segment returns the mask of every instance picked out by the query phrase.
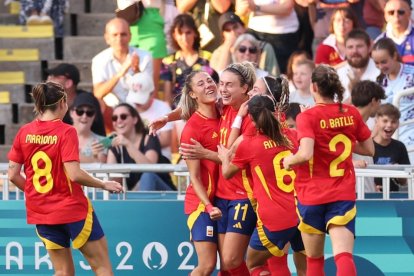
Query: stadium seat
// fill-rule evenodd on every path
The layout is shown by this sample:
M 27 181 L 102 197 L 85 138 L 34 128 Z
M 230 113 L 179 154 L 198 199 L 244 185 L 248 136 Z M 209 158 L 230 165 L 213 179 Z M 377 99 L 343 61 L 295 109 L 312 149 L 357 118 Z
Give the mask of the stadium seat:
M 10 61 L 14 62 L 27 61 L 39 61 L 39 50 L 34 48 L 32 49 L 0 49 L 0 62 Z

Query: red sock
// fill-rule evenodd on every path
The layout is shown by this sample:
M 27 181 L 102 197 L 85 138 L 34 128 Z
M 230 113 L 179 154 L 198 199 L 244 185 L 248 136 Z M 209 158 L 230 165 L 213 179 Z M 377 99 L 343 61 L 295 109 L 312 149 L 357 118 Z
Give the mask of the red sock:
M 267 262 L 269 270 L 274 276 L 289 276 L 291 275 L 290 271 L 288 267 L 287 258 L 288 255 L 286 253 L 285 255 L 281 257 L 273 256 L 268 259 Z
M 269 274 L 262 274 L 265 275 L 269 275 L 269 276 L 271 275 L 269 269 L 267 265 L 262 265 L 264 266 L 260 266 L 256 267 L 250 271 L 250 275 L 253 276 L 261 276 L 261 274 L 259 273 L 266 272 Z
M 218 276 L 230 276 L 229 272 L 225 271 L 219 271 L 217 275 Z
M 336 264 L 337 270 L 337 276 L 357 276 L 355 264 L 353 260 L 353 256 L 352 254 L 347 252 L 345 252 L 335 255 L 334 259 Z
M 307 257 L 307 271 L 306 276 L 323 276 L 325 275 L 324 270 L 324 256 L 317 258 Z
M 244 260 L 237 268 L 232 269 L 228 270 L 229 275 L 234 276 L 250 276 L 250 274 L 245 262 Z

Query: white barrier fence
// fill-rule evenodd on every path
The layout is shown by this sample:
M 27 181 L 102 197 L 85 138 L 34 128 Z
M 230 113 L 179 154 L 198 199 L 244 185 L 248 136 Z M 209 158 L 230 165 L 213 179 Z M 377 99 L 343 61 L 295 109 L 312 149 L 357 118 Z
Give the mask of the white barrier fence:
M 173 173 L 177 178 L 177 193 L 177 199 L 184 199 L 185 189 L 189 183 L 189 175 L 186 165 L 158 164 L 103 164 L 95 163 L 93 164 L 82 164 L 82 168 L 97 177 L 102 179 L 117 178 L 122 178 L 123 184 L 126 191 L 126 179 L 131 172 L 164 172 Z M 407 197 L 404 199 L 414 200 L 414 166 L 408 165 L 370 165 L 365 169 L 355 169 L 357 181 L 356 191 L 358 200 L 366 200 L 365 179 L 369 177 L 383 178 L 383 186 L 382 199 L 387 200 L 391 199 L 390 184 L 390 179 L 395 178 L 400 178 L 407 179 Z M 7 168 L 8 164 L 4 163 L 0 163 L 0 182 L 2 182 L 2 200 L 10 200 L 10 192 L 16 193 L 14 199 L 19 200 L 23 199 L 23 193 L 16 188 L 7 178 Z M 85 187 L 85 194 L 88 194 L 93 200 L 97 199 L 97 193 L 102 193 L 102 200 L 110 200 L 109 193 L 95 188 Z M 121 200 L 127 200 L 129 193 L 147 193 L 145 192 L 127 192 L 117 197 Z

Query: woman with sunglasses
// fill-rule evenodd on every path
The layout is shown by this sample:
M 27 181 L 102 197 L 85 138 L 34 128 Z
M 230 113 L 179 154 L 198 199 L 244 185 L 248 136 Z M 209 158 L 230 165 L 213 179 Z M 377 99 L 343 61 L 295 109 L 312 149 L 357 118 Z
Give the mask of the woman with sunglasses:
M 114 108 L 112 117 L 112 121 L 116 136 L 112 141 L 112 146 L 109 150 L 107 159 L 107 163 L 134 164 L 146 164 L 169 163 L 167 159 L 161 154 L 161 146 L 157 136 L 149 135 L 145 127 L 143 122 L 136 109 L 127 103 L 121 103 Z M 148 172 L 142 173 L 134 172 L 129 175 L 126 181 L 128 190 L 143 191 L 163 191 L 176 190 L 168 173 L 158 173 Z
M 296 168 L 295 190 L 297 195 L 297 207 L 300 219 L 299 227 L 305 247 L 307 258 L 307 275 L 324 275 L 324 252 L 325 234 L 329 233 L 338 276 L 348 276 L 357 275 L 352 253 L 354 248 L 356 208 L 355 174 L 352 159 L 352 152 L 372 156 L 374 152 L 374 146 L 370 132 L 357 109 L 353 106 L 342 104 L 344 89 L 335 70 L 327 65 L 318 65 L 312 75 L 312 92 L 317 105 L 298 114 L 297 121 L 298 140 L 300 144 L 297 152 L 284 158 L 283 165 L 285 169 L 290 170 L 294 165 Z
M 240 63 L 245 61 L 253 63 L 255 65 L 255 69 L 256 77 L 259 78 L 269 75 L 269 73 L 257 67 L 260 59 L 261 51 L 260 47 L 260 43 L 252 34 L 244 33 L 238 37 L 231 48 L 232 60 L 233 63 Z
M 74 102 L 69 113 L 78 135 L 79 143 L 79 157 L 81 163 L 93 163 L 95 162 L 106 163 L 107 152 L 103 145 L 98 142 L 105 138 L 92 132 L 91 128 L 96 116 L 96 111 L 93 104 L 94 96 L 90 93 L 80 93 L 75 97 Z
M 37 234 L 45 245 L 51 260 L 56 275 L 75 275 L 75 271 L 70 246 L 71 239 L 73 248 L 80 250 L 96 275 L 113 275 L 106 239 L 90 201 L 85 197 L 81 185 L 99 188 L 115 193 L 123 192 L 122 185 L 113 181 L 103 181 L 93 177 L 80 168 L 78 140 L 76 130 L 71 126 L 61 121 L 68 109 L 66 99 L 66 92 L 60 84 L 50 82 L 35 85 L 32 91 L 37 115 L 35 120 L 21 127 L 17 134 L 12 147 L 8 155 L 9 160 L 8 174 L 9 178 L 20 190 L 24 190 L 25 196 L 28 224 L 35 224 Z M 20 173 L 24 166 L 24 176 Z

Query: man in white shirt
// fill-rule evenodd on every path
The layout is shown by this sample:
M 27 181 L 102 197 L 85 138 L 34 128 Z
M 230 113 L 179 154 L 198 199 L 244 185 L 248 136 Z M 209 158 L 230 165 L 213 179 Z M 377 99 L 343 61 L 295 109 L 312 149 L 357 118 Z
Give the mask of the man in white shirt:
M 345 41 L 345 51 L 346 61 L 336 66 L 336 69 L 340 80 L 345 90 L 343 102 L 350 103 L 351 97 L 350 92 L 355 84 L 362 80 L 368 80 L 375 81 L 380 72 L 376 67 L 374 62 L 370 56 L 370 51 L 371 41 L 369 35 L 364 30 L 358 29 L 353 29 L 348 35 Z
M 152 76 L 153 72 L 153 64 L 151 55 L 149 52 L 133 47 L 129 46 L 131 35 L 129 25 L 124 19 L 118 18 L 113 18 L 106 24 L 104 38 L 109 47 L 98 54 L 92 60 L 92 74 L 94 95 L 99 99 L 103 99 L 107 105 L 112 107 L 121 102 L 125 102 L 128 91 L 128 86 L 126 82 L 126 76 L 135 74 L 139 72 L 146 72 Z
M 136 74 L 130 79 L 127 81 L 130 88 L 126 100 L 126 102 L 130 104 L 136 108 L 145 126 L 148 126 L 149 123 L 162 116 L 171 112 L 171 108 L 166 102 L 159 100 L 152 96 L 155 89 L 152 77 L 144 72 Z M 162 128 L 158 132 L 158 136 L 162 149 L 162 154 L 166 157 L 171 160 L 171 146 L 173 123 L 169 122 Z

